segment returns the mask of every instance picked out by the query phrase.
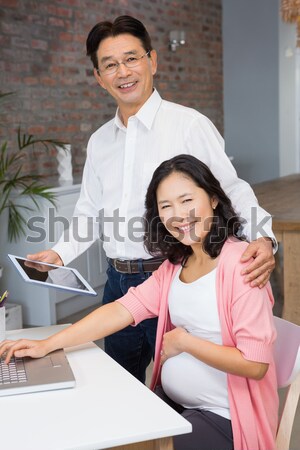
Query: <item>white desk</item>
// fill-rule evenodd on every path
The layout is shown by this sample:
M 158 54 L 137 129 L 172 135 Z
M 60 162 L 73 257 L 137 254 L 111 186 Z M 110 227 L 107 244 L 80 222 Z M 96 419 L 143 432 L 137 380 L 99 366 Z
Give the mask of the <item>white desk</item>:
M 171 436 L 191 432 L 191 425 L 114 361 L 92 342 L 85 345 L 69 348 L 66 352 L 76 379 L 76 388 L 69 389 L 11 396 L 1 398 L 1 448 L 8 450 L 57 450 L 82 449 L 89 450 L 104 449 L 118 446 L 122 448 L 151 449 L 172 449 Z M 51 335 L 63 326 L 52 326 L 18 330 L 7 332 L 7 338 L 17 339 L 22 337 L 38 339 Z M 150 440 L 156 441 L 130 446 L 125 445 Z

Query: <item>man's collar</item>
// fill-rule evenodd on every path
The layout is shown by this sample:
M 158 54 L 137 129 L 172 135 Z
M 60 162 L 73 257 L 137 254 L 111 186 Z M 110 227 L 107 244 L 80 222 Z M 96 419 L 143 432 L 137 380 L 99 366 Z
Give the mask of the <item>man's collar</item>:
M 135 117 L 149 130 L 151 129 L 154 119 L 161 103 L 162 99 L 156 89 L 154 89 L 152 94 L 149 98 L 137 113 L 136 113 Z M 119 108 L 117 108 L 116 114 L 114 119 L 115 131 L 118 129 L 122 130 L 126 130 L 126 128 L 122 122 L 119 115 Z
M 145 127 L 149 130 L 151 129 L 153 122 L 161 103 L 162 99 L 156 89 L 155 88 L 152 94 L 142 107 L 137 113 L 136 116 Z
M 121 119 L 119 113 L 119 106 L 116 111 L 114 122 L 114 128 L 116 133 L 118 129 L 122 130 L 126 130 L 126 128 Z

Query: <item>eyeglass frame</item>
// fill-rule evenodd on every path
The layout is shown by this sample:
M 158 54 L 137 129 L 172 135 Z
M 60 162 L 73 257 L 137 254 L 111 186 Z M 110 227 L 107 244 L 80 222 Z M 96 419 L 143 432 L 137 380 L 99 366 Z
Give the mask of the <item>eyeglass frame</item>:
M 127 61 L 120 61 L 122 62 L 115 61 L 116 67 L 114 71 L 112 72 L 101 71 L 100 69 L 96 69 L 96 71 L 98 74 L 98 75 L 102 74 L 107 75 L 112 75 L 116 73 L 119 69 L 120 65 L 123 64 L 126 68 L 130 68 L 130 67 L 127 66 Z M 136 61 L 135 60 L 136 64 L 131 68 L 137 67 L 142 59 L 146 56 L 148 56 L 151 52 L 151 50 L 148 50 L 146 53 L 139 57 L 135 57 Z

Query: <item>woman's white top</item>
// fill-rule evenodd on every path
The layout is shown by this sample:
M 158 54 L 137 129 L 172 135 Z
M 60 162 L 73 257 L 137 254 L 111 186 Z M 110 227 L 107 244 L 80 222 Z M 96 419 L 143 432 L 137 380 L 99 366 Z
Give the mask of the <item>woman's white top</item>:
M 161 377 L 163 389 L 169 398 L 186 408 L 194 408 L 208 410 L 226 418 L 230 419 L 227 383 L 227 374 L 204 363 L 187 353 L 183 352 L 176 356 L 168 359 L 163 365 Z M 214 343 L 222 345 L 220 322 L 217 308 L 216 287 L 216 269 L 191 283 L 185 283 L 180 280 L 181 269 L 179 269 L 171 285 L 168 301 L 171 321 L 175 327 L 185 328 L 190 334 Z

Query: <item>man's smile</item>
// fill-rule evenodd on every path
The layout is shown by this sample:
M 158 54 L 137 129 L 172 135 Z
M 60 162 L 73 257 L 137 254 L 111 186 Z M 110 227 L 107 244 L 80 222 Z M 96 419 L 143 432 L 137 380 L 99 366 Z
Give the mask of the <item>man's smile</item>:
M 138 81 L 134 81 L 134 82 L 125 83 L 118 86 L 120 90 L 121 89 L 129 89 L 138 83 L 136 82 Z

